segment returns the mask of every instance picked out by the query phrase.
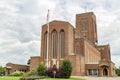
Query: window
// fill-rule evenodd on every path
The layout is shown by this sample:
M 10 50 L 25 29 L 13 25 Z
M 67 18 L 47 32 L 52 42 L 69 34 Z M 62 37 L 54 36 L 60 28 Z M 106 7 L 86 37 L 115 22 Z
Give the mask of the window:
M 48 35 L 47 31 L 44 35 L 44 41 L 45 39 L 44 46 L 44 57 L 46 60 L 47 56 L 47 33 Z
M 88 69 L 88 75 L 91 76 L 92 76 L 92 69 Z
M 97 76 L 97 69 L 93 69 L 93 75 L 96 76 Z
M 96 69 L 88 69 L 88 75 L 91 76 L 97 76 L 98 74 L 98 70 Z
M 87 31 L 88 23 L 88 21 L 86 20 L 82 20 L 82 31 L 85 32 Z
M 60 47 L 61 51 L 61 58 L 64 58 L 65 56 L 65 32 L 62 30 L 60 33 L 60 39 L 61 49 Z
M 52 33 L 52 49 L 53 55 L 53 59 L 56 59 L 57 57 L 57 46 L 58 40 L 57 31 L 55 29 Z

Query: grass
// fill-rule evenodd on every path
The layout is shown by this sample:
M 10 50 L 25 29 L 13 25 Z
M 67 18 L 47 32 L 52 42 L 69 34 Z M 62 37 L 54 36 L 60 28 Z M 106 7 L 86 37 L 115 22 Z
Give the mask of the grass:
M 78 78 L 73 78 L 65 79 L 61 78 L 63 79 L 57 78 L 45 78 L 43 79 L 39 79 L 42 80 L 84 80 L 86 79 Z M 20 77 L 8 76 L 2 76 L 4 77 L 0 77 L 0 80 L 19 80 Z
M 61 78 L 62 79 L 58 78 L 45 78 L 43 79 L 39 79 L 42 80 L 84 80 L 86 79 L 78 78 L 71 78 L 67 79 Z
M 8 76 L 0 76 L 0 80 L 19 80 L 20 77 Z

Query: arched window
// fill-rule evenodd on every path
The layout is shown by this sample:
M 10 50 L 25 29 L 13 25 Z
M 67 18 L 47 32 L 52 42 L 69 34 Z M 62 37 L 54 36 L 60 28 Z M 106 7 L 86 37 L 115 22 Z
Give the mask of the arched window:
M 58 39 L 58 35 L 56 30 L 55 29 L 52 33 L 52 49 L 53 55 L 53 59 L 56 59 L 57 57 L 57 47 Z
M 46 60 L 47 56 L 47 31 L 44 35 L 44 42 L 45 40 L 44 45 L 44 57 Z
M 61 54 L 61 58 L 64 58 L 65 56 L 65 32 L 62 30 L 60 33 L 60 39 L 61 49 L 60 47 L 61 51 L 60 49 Z

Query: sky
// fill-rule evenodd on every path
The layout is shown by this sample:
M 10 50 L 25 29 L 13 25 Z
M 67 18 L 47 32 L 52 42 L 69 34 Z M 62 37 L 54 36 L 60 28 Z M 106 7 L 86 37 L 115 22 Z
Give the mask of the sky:
M 0 65 L 5 66 L 6 63 L 10 62 L 20 64 L 27 64 L 28 59 L 32 56 L 38 56 L 40 55 L 41 39 L 41 31 L 42 25 L 46 23 L 46 18 L 48 9 L 50 9 L 49 19 L 50 21 L 54 20 L 58 20 L 67 21 L 73 25 L 75 28 L 75 18 L 76 14 L 84 13 L 85 11 L 90 12 L 94 12 L 95 16 L 96 14 L 97 21 L 98 43 L 99 45 L 106 44 L 110 44 L 111 52 L 111 58 L 114 63 L 115 63 L 116 67 L 120 66 L 120 18 L 120 0 L 0 0 Z

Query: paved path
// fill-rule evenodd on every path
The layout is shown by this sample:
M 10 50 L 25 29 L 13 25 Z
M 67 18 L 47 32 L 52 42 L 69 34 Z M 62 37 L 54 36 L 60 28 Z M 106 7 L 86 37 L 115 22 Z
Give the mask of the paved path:
M 95 77 L 83 76 L 85 77 L 81 76 L 73 76 L 71 77 L 79 78 L 83 78 L 87 80 L 120 80 L 120 77 Z

